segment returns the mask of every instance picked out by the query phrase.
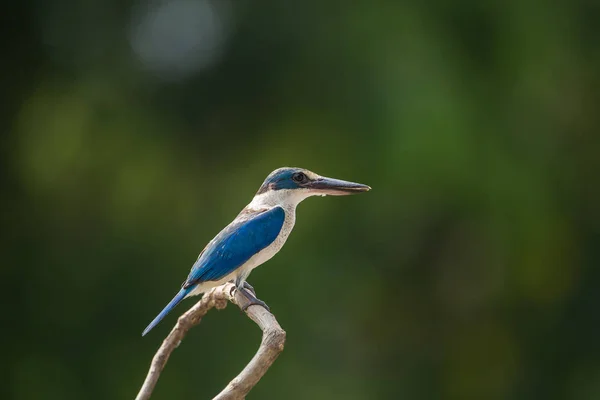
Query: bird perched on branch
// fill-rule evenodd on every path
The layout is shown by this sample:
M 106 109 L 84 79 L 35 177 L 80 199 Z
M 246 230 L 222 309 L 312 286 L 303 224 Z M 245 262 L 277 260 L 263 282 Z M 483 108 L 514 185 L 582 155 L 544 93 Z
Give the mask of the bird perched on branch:
M 228 226 L 223 229 L 201 252 L 178 293 L 142 333 L 142 337 L 159 323 L 170 311 L 186 297 L 198 295 L 229 281 L 234 281 L 237 289 L 250 301 L 249 305 L 258 304 L 268 309 L 265 303 L 256 298 L 252 287 L 245 281 L 252 270 L 270 259 L 282 248 L 294 225 L 296 205 L 310 196 L 346 195 L 368 191 L 370 187 L 362 184 L 324 177 L 305 169 L 284 167 L 276 170 L 269 174 L 253 199 Z

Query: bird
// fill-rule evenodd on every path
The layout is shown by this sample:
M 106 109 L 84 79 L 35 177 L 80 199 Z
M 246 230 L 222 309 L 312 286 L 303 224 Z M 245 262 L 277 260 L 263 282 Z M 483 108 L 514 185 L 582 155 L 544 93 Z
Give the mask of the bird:
M 234 220 L 216 235 L 199 254 L 180 290 L 175 296 L 145 329 L 142 334 L 143 337 L 152 329 L 174 308 L 185 298 L 202 294 L 227 282 L 234 282 L 236 289 L 249 300 L 249 305 L 259 305 L 269 309 L 265 303 L 256 298 L 254 290 L 246 281 L 251 271 L 272 258 L 284 245 L 295 224 L 297 205 L 310 196 L 347 195 L 368 191 L 372 189 L 367 185 L 321 176 L 306 169 L 294 167 L 284 167 L 275 170 L 268 175 L 251 201 L 237 216 Z

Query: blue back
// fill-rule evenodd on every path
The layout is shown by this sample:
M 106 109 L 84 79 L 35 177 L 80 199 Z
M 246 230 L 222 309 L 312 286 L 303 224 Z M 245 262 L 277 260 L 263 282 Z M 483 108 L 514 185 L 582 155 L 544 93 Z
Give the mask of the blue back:
M 238 218 L 220 232 L 204 249 L 195 263 L 183 287 L 184 289 L 205 281 L 217 281 L 229 274 L 242 265 L 257 253 L 270 245 L 279 235 L 285 219 L 285 212 L 280 206 L 264 211 L 243 211 Z M 240 216 L 247 217 L 240 220 Z M 247 213 L 251 213 L 249 219 Z

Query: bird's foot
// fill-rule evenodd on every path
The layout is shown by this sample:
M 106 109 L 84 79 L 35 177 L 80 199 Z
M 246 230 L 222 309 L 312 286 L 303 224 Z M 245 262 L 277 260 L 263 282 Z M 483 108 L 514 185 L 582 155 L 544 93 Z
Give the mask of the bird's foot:
M 250 306 L 254 305 L 258 305 L 262 307 L 269 312 L 270 312 L 270 309 L 268 305 L 263 301 L 259 299 L 255 298 L 254 300 L 250 300 L 250 302 L 242 307 L 242 311 L 245 312 Z
M 246 281 L 244 281 L 242 285 L 244 289 L 246 289 L 251 292 L 254 296 L 256 299 L 256 292 L 252 285 L 251 285 Z
M 237 288 L 240 293 L 241 293 L 249 302 L 240 308 L 244 313 L 251 305 L 258 305 L 270 312 L 270 309 L 266 303 L 256 297 L 253 287 L 245 282 L 242 286 Z

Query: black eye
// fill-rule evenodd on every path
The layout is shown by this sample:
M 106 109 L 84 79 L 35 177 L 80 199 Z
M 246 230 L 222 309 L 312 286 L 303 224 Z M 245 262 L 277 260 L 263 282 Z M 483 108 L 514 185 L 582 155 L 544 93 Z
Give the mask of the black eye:
M 294 174 L 293 173 L 292 180 L 299 183 L 305 182 L 307 180 L 307 176 L 303 173 L 302 172 L 299 172 Z

